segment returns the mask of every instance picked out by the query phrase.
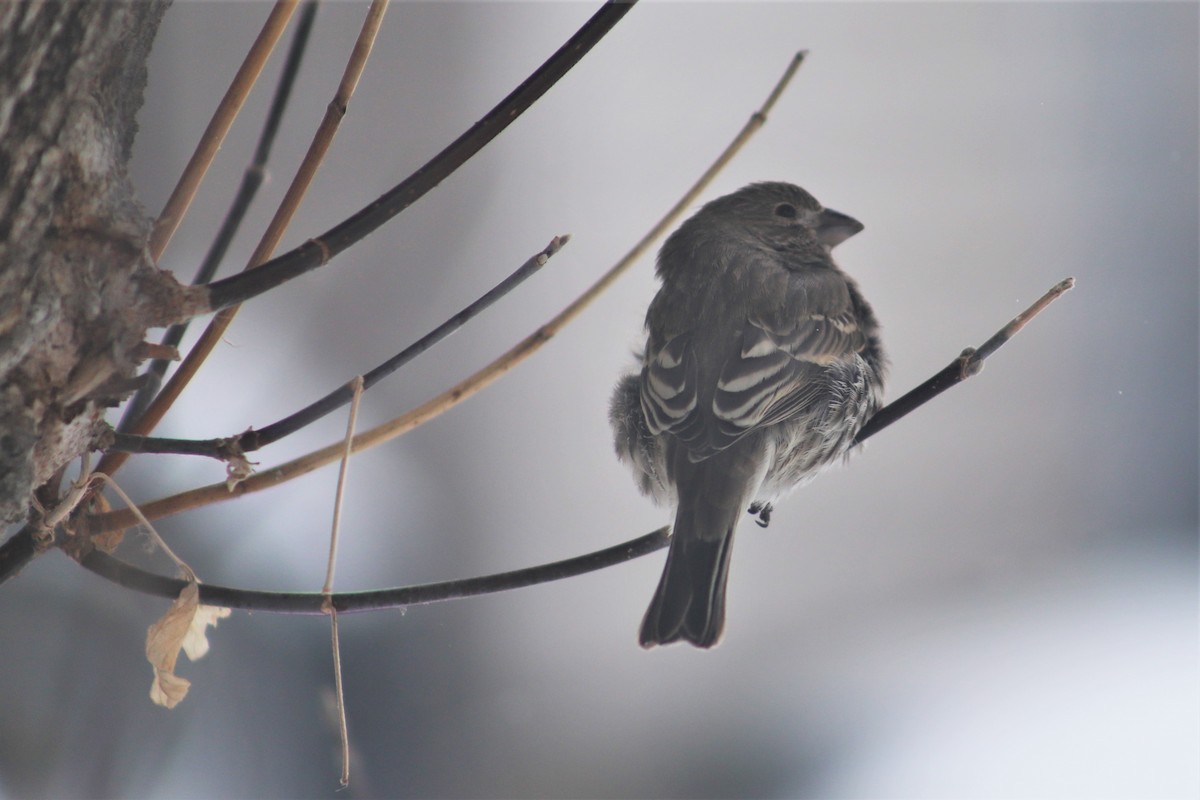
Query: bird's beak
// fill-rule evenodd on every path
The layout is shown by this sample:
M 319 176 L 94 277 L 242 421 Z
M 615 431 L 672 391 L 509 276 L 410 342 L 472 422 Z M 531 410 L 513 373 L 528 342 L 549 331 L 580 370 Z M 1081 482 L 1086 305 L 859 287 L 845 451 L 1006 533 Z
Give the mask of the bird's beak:
M 829 209 L 823 209 L 819 215 L 817 229 L 817 238 L 824 245 L 831 249 L 862 230 L 865 226 L 857 220 L 845 214 Z

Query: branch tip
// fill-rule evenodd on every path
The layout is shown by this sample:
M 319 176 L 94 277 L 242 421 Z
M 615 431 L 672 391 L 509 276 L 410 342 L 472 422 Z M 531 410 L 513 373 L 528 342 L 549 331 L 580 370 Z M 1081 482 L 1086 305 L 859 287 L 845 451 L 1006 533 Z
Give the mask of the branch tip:
M 540 263 L 544 265 L 548 259 L 554 255 L 565 245 L 570 241 L 571 234 L 563 234 L 555 236 L 539 256 Z
M 977 373 L 982 366 L 982 362 L 1003 344 L 1015 336 L 1030 321 L 1044 310 L 1049 304 L 1074 287 L 1076 279 L 1068 277 L 1054 286 L 1026 309 L 1019 314 L 981 346 L 971 355 L 970 360 L 977 363 L 979 367 L 970 366 L 971 374 Z

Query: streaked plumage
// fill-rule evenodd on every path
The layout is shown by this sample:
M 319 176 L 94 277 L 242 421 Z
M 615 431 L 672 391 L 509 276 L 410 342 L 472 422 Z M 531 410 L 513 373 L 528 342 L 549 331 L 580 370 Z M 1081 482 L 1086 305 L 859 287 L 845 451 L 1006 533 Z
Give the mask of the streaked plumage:
M 786 183 L 760 183 L 708 203 L 669 237 L 659 254 L 657 272 L 663 283 L 646 316 L 648 338 L 640 372 L 623 378 L 616 387 L 610 413 L 619 456 L 630 464 L 643 492 L 676 508 L 671 544 L 662 579 L 642 625 L 640 641 L 646 647 L 683 639 L 705 648 L 714 645 L 722 633 L 729 556 L 737 520 L 751 504 L 768 514 L 773 500 L 846 452 L 856 433 L 880 403 L 885 365 L 876 319 L 852 280 L 833 263 L 829 250 L 863 228 L 855 219 L 823 208 L 806 191 Z

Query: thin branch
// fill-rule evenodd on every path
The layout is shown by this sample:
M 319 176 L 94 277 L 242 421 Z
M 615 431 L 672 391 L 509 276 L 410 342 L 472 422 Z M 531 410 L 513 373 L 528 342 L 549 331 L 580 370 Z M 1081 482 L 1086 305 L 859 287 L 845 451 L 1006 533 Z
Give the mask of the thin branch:
M 245 269 L 251 271 L 268 259 L 277 247 L 309 187 L 333 140 L 363 69 L 387 5 L 387 0 L 374 0 L 369 8 L 338 88 L 293 179 Z M 141 435 L 148 433 L 158 422 L 182 392 L 219 341 L 236 314 L 238 308 L 230 306 L 216 315 L 172 377 L 149 405 L 144 414 L 129 426 L 129 432 Z M 127 454 L 117 452 L 104 455 L 96 471 L 112 474 L 126 461 Z
M 630 9 L 632 2 L 609 0 L 569 41 L 491 112 L 410 177 L 349 219 L 319 237 L 272 261 L 260 264 L 274 248 L 274 244 L 251 260 L 259 267 L 209 285 L 211 310 L 222 309 L 196 346 L 140 420 L 129 428 L 130 433 L 144 435 L 154 428 L 193 376 L 202 361 L 215 346 L 232 315 L 230 307 L 320 266 L 398 214 L 441 182 L 509 125 L 585 55 Z M 127 454 L 115 452 L 102 458 L 98 470 L 112 473 L 127 460 Z
M 1002 328 L 978 348 L 967 348 L 945 368 L 920 385 L 878 411 L 862 428 L 855 439 L 855 444 L 859 444 L 953 386 L 980 372 L 986 358 L 1014 336 L 1031 320 L 1057 298 L 1074 287 L 1076 279 L 1069 277 L 1054 286 L 1033 304 Z
M 333 586 L 344 498 L 351 452 L 351 443 L 356 424 L 364 384 L 362 376 L 357 376 L 351 381 L 352 399 L 347 425 L 344 448 L 337 482 L 326 575 L 322 590 L 325 600 L 322 609 L 330 617 L 331 633 L 331 652 L 334 670 L 336 707 L 339 725 L 342 759 L 340 783 L 343 787 L 349 785 L 350 763 L 350 754 L 344 696 L 342 665 L 340 654 L 340 639 L 337 614 L 332 602 Z
M 149 254 L 154 264 L 158 262 L 191 203 L 204 177 L 232 124 L 296 7 L 297 0 L 278 0 L 215 112 L 171 195 L 155 223 L 148 245 Z
M 332 594 L 344 497 L 349 464 L 352 453 L 351 444 L 357 421 L 360 402 L 363 391 L 363 381 L 361 376 L 357 376 L 350 383 L 353 395 L 347 426 L 335 495 L 334 512 L 332 522 L 326 576 L 321 593 L 328 595 Z
M 577 33 L 527 79 L 477 123 L 405 180 L 354 215 L 320 236 L 262 265 L 255 271 L 241 274 L 209 285 L 211 310 L 221 309 L 262 293 L 324 264 L 407 208 L 443 181 L 499 134 L 548 90 L 608 33 L 630 9 L 636 0 L 608 0 Z
M 212 244 L 193 279 L 193 284 L 206 284 L 210 282 L 225 255 L 264 179 L 271 149 L 289 100 L 306 49 L 318 6 L 317 0 L 305 0 L 293 36 L 253 158 L 244 171 L 240 187 Z M 142 416 L 161 384 L 170 363 L 169 357 L 156 357 L 145 371 L 150 380 L 128 401 L 117 429 L 126 432 L 135 420 Z M 188 321 L 169 327 L 162 339 L 162 345 L 174 349 L 178 347 L 189 326 Z
M 331 600 L 333 608 L 343 613 L 435 602 L 518 588 L 594 571 L 654 552 L 667 544 L 669 528 L 662 528 L 630 542 L 576 558 L 522 570 L 466 580 L 365 592 L 337 594 L 270 593 L 201 585 L 201 597 L 204 604 L 285 613 L 321 613 L 323 604 Z M 981 371 L 985 359 L 1011 338 L 1059 296 L 1074 287 L 1074 278 L 1066 278 L 976 349 L 970 348 L 936 376 L 880 411 L 864 427 L 856 442 L 864 440 L 950 387 Z M 171 597 L 181 591 L 182 583 L 145 572 L 93 550 L 80 561 L 84 567 L 116 583 L 143 592 Z
M 348 738 L 348 727 L 344 699 L 342 664 L 340 653 L 340 637 L 339 633 L 337 611 L 330 606 L 327 612 L 330 618 L 331 628 L 331 653 L 334 666 L 335 692 L 335 708 L 339 738 L 342 764 L 339 779 L 339 784 L 342 788 L 349 786 L 350 776 L 350 746 Z
M 57 526 L 70 515 L 87 496 L 90 487 L 91 465 L 91 453 L 84 453 L 80 460 L 80 476 L 60 498 L 56 488 L 52 497 L 41 493 L 49 485 L 59 486 L 65 470 L 65 466 L 59 470 L 54 478 L 35 493 L 33 505 L 39 512 L 41 518 L 27 524 L 0 545 L 0 585 L 14 577 L 34 558 L 57 544 L 55 533 Z M 49 507 L 42 507 L 41 500 L 46 502 Z
M 650 231 L 616 264 L 564 310 L 497 359 L 455 386 L 405 414 L 358 435 L 354 441 L 355 452 L 375 446 L 403 434 L 436 417 L 485 388 L 534 353 L 564 326 L 574 319 L 650 248 L 692 204 L 717 173 L 765 122 L 768 114 L 805 57 L 806 51 L 800 51 L 792 60 L 762 107 L 754 113 L 728 146 L 702 176 Z M 340 445 L 334 444 L 248 478 L 231 490 L 223 483 L 202 487 L 143 504 L 142 509 L 153 519 L 268 488 L 310 472 L 337 459 Z M 130 522 L 119 510 L 89 518 L 93 534 L 126 527 Z
M 1054 287 L 1028 309 L 1005 326 L 977 351 L 969 349 L 932 378 L 876 413 L 861 430 L 855 441 L 860 443 L 942 392 L 981 370 L 983 359 L 1015 334 L 1031 319 L 1057 297 L 1074 286 L 1074 278 L 1068 278 Z M 335 444 L 269 470 L 255 474 L 230 490 L 225 483 L 213 484 L 143 504 L 142 509 L 149 519 L 153 519 L 271 487 L 314 470 L 337 458 L 340 444 Z M 394 435 L 394 426 L 401 423 L 414 427 L 449 399 L 446 393 L 401 417 L 355 437 L 355 451 L 373 446 L 385 436 Z M 113 511 L 86 517 L 87 532 L 94 535 L 127 527 L 134 521 L 126 511 Z M 461 384 L 452 391 L 471 389 Z
M 39 542 L 39 526 L 31 523 L 25 525 L 0 545 L 0 585 L 17 576 L 26 565 L 52 545 L 53 540 L 46 541 L 44 536 Z
M 202 604 L 256 611 L 305 614 L 322 614 L 324 603 L 329 596 L 338 613 L 352 613 L 433 603 L 510 590 L 568 578 L 602 569 L 647 555 L 667 546 L 669 528 L 665 527 L 633 540 L 586 555 L 533 567 L 469 579 L 362 592 L 339 593 L 328 596 L 320 593 L 287 593 L 244 590 L 200 583 L 200 600 Z M 161 597 L 176 597 L 186 583 L 135 568 L 96 549 L 79 559 L 82 566 L 108 580 L 133 590 Z
M 102 473 L 96 472 L 91 474 L 86 478 L 87 482 L 97 482 L 104 483 L 119 496 L 126 506 L 137 518 L 155 544 L 173 561 L 180 572 L 184 575 L 185 583 L 197 583 L 198 579 L 191 567 L 179 557 L 175 553 L 166 543 L 136 505 L 112 477 Z
M 176 439 L 115 434 L 109 449 L 133 453 L 169 453 L 206 456 L 221 459 L 239 456 L 275 442 L 332 412 L 351 400 L 353 395 L 351 384 L 347 383 L 315 402 L 283 419 L 257 430 L 252 429 L 236 436 L 203 440 Z M 457 330 L 543 267 L 571 238 L 565 234 L 556 237 L 541 251 L 530 258 L 517 270 L 471 304 L 396 355 L 363 376 L 363 390 L 367 390 Z
M 497 576 L 423 586 L 334 596 L 335 609 L 344 612 L 432 602 L 517 587 L 579 574 L 643 555 L 666 546 L 666 528 L 614 548 L 568 561 Z M 879 411 L 862 429 L 855 443 L 863 441 L 936 396 L 982 369 L 982 362 L 1053 301 L 1076 285 L 1073 278 L 1065 279 L 986 341 L 978 350 L 969 349 L 937 375 Z M 205 604 L 260 610 L 318 614 L 324 595 L 263 593 L 202 585 L 202 597 Z M 95 551 L 80 561 L 85 567 L 117 583 L 147 593 L 173 597 L 182 589 L 182 583 L 145 572 Z M 0 583 L 15 574 L 34 554 L 34 526 L 27 526 L 0 547 Z M 89 534 L 127 527 L 131 523 L 119 511 L 86 518 Z M 147 517 L 175 513 L 172 509 L 154 508 L 192 493 L 185 493 L 142 507 Z M 559 575 L 565 566 L 599 557 L 598 565 Z M 257 475 L 247 481 L 271 480 L 274 470 Z M 628 548 L 627 558 L 606 559 L 623 548 Z M 195 492 L 223 491 L 224 483 Z M 499 589 L 480 588 L 499 585 Z

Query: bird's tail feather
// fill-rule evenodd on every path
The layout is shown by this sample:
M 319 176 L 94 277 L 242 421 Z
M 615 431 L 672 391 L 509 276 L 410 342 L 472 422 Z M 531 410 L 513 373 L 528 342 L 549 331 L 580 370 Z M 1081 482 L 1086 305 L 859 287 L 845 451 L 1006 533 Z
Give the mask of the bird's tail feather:
M 710 648 L 720 640 L 725 620 L 725 594 L 735 527 L 742 510 L 740 496 L 736 504 L 727 508 L 696 508 L 699 504 L 681 503 L 676 514 L 665 568 L 642 624 L 639 639 L 641 645 L 647 648 L 684 639 L 699 647 Z

